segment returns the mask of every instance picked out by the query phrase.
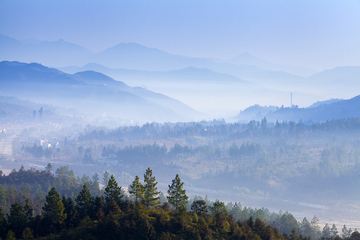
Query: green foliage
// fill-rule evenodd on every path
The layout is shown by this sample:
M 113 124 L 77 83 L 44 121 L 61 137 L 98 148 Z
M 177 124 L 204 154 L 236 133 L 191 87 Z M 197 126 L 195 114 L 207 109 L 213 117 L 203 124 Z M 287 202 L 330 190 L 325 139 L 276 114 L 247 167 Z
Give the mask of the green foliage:
M 198 215 L 205 214 L 208 212 L 208 208 L 207 204 L 205 200 L 195 200 L 191 205 L 191 211 Z
M 135 201 L 142 200 L 144 200 L 144 187 L 142 185 L 138 176 L 136 176 L 134 180 L 130 186 L 129 187 L 129 193 L 135 197 Z
M 213 216 L 220 214 L 226 216 L 228 215 L 225 204 L 223 203 L 225 202 L 221 202 L 218 200 L 216 200 L 211 207 L 210 205 L 209 207 L 210 211 Z
M 46 201 L 44 205 L 43 210 L 44 218 L 49 222 L 51 226 L 58 227 L 63 224 L 63 223 L 67 216 L 64 212 L 65 209 L 59 193 L 56 191 L 55 187 L 51 188 L 51 189 L 46 197 Z
M 92 205 L 92 200 L 93 200 L 89 190 L 86 184 L 85 185 L 84 183 L 83 188 L 80 192 L 76 197 L 75 199 L 77 207 L 77 210 L 80 216 L 80 218 L 84 218 L 85 216 L 90 214 Z
M 16 203 L 11 205 L 10 212 L 10 213 L 8 216 L 8 221 L 10 229 L 14 232 L 17 237 L 19 237 L 22 235 L 21 234 L 25 228 L 27 223 L 27 218 L 23 208 L 17 201 Z
M 12 205 L 6 220 L 0 207 L 0 237 L 10 239 L 30 239 L 34 238 L 45 239 L 255 239 L 308 240 L 304 236 L 316 236 L 316 232 L 319 231 L 318 220 L 315 215 L 310 223 L 305 217 L 299 225 L 295 218 L 288 212 L 279 214 L 271 213 L 266 209 L 260 209 L 242 208 L 240 203 L 230 203 L 226 205 L 218 200 L 209 205 L 210 215 L 206 213 L 208 199 L 204 200 L 200 197 L 193 198 L 191 206 L 192 212 L 171 211 L 165 205 L 160 208 L 156 209 L 151 205 L 147 206 L 143 205 L 138 201 L 133 202 L 121 200 L 121 205 L 114 201 L 121 191 L 115 180 L 114 176 L 111 176 L 104 194 L 105 198 L 101 196 L 97 196 L 93 199 L 87 184 L 84 184 L 82 190 L 78 193 L 74 203 L 72 198 L 61 197 L 54 187 L 48 192 L 42 215 L 33 216 L 32 199 L 27 199 L 23 206 L 17 202 Z M 186 196 L 182 188 L 183 184 L 177 174 L 169 189 L 182 193 Z M 341 239 L 337 234 L 337 229 L 334 224 L 330 230 L 329 224 L 323 228 L 324 236 L 330 234 L 330 238 Z M 351 239 L 358 239 L 360 233 L 349 230 L 344 226 L 342 233 Z M 149 167 L 146 173 L 156 187 L 156 182 Z M 4 194 L 17 194 L 10 187 Z M 139 179 L 135 178 L 134 182 L 139 183 Z
M 114 176 L 112 174 L 111 176 L 106 187 L 104 192 L 105 200 L 106 203 L 109 204 L 113 201 L 117 204 L 120 205 L 122 201 L 123 195 L 121 191 L 121 188 L 117 183 Z
M 143 184 L 144 190 L 144 202 L 147 207 L 151 206 L 154 207 L 158 206 L 160 203 L 159 201 L 160 197 L 158 196 L 160 192 L 159 190 L 158 192 L 156 185 L 159 183 L 157 182 L 156 181 L 155 176 L 152 176 L 152 171 L 149 166 L 144 175 L 144 186 Z
M 9 230 L 5 239 L 6 240 L 16 240 L 16 238 L 15 233 L 11 230 Z
M 172 184 L 167 187 L 169 187 L 168 191 L 168 195 L 167 198 L 170 204 L 176 208 L 174 209 L 179 209 L 184 208 L 188 198 L 186 194 L 186 190 L 184 189 L 183 188 L 184 182 L 181 182 L 180 178 L 178 174 L 177 173 L 175 179 L 172 180 Z

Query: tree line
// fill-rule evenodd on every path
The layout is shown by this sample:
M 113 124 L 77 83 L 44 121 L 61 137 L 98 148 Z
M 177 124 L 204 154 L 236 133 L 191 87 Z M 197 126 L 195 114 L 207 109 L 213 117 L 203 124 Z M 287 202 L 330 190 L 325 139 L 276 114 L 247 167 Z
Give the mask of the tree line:
M 293 216 L 287 212 L 283 214 L 271 214 L 263 209 L 253 211 L 246 208 L 242 209 L 241 203 L 227 204 L 218 200 L 211 203 L 207 198 L 195 197 L 190 202 L 178 173 L 168 187 L 166 201 L 160 201 L 161 195 L 157 187 L 158 183 L 150 168 L 146 168 L 143 178 L 143 183 L 137 175 L 128 188 L 130 196 L 126 195 L 113 176 L 103 176 L 107 182 L 106 186 L 100 194 L 93 194 L 91 182 L 84 181 L 80 190 L 75 196 L 69 198 L 65 193 L 62 197 L 55 187 L 50 187 L 40 212 L 36 214 L 28 197 L 22 205 L 17 201 L 11 205 L 6 215 L 0 207 L 0 237 L 4 239 L 122 239 L 281 239 L 288 240 L 317 239 L 321 237 L 328 239 L 341 239 L 334 223 L 331 228 L 327 223 L 321 232 L 316 216 L 309 222 L 306 218 L 299 224 Z M 46 171 L 26 171 L 22 169 L 13 172 L 7 183 L 17 184 L 27 178 L 23 177 L 34 175 L 34 181 L 42 180 L 41 173 L 51 177 L 51 165 L 48 165 Z M 65 167 L 60 167 L 53 178 L 68 178 L 61 184 L 70 185 L 75 183 L 72 179 L 72 172 Z M 345 239 L 359 239 L 360 235 L 357 231 L 353 232 L 344 225 L 341 236 Z M 2 174 L 1 178 L 3 183 L 6 178 Z M 190 209 L 186 208 L 190 203 Z
M 91 130 L 85 129 L 84 133 L 81 133 L 78 139 L 79 143 L 93 140 L 122 141 L 125 139 L 146 139 L 150 138 L 159 139 L 171 139 L 185 137 L 192 137 L 196 136 L 207 137 L 224 137 L 231 140 L 252 135 L 287 136 L 291 136 L 317 132 L 336 131 L 357 131 L 360 127 L 360 118 L 337 119 L 319 123 L 310 121 L 305 122 L 301 121 L 297 122 L 292 121 L 274 122 L 276 123 L 268 122 L 265 117 L 261 122 L 253 120 L 247 123 L 227 123 L 222 120 L 182 123 L 147 123 L 141 126 L 127 126 L 121 127 L 111 130 Z

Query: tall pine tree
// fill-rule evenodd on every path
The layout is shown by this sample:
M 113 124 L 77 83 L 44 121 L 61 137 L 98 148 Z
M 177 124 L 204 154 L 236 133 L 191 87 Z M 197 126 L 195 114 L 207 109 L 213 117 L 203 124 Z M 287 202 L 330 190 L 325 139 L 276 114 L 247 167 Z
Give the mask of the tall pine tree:
M 144 200 L 144 189 L 142 185 L 138 176 L 136 176 L 135 179 L 129 187 L 129 193 L 135 196 L 135 201 L 138 201 L 138 199 Z
M 62 225 L 67 216 L 64 212 L 65 208 L 60 196 L 60 195 L 56 190 L 54 186 L 49 192 L 47 196 L 46 197 L 46 201 L 44 206 L 43 207 L 43 213 L 44 217 L 49 224 L 54 227 L 57 228 L 61 225 Z
M 105 197 L 105 201 L 107 205 L 111 203 L 113 200 L 116 204 L 120 205 L 122 201 L 123 195 L 121 191 L 121 188 L 116 181 L 114 176 L 112 174 L 105 189 L 104 193 Z
M 143 200 L 146 205 L 146 206 L 150 207 L 149 206 L 155 207 L 159 205 L 160 203 L 159 199 L 161 198 L 157 195 L 159 195 L 160 191 L 158 191 L 156 186 L 158 183 L 156 180 L 154 176 L 152 176 L 152 171 L 149 166 L 144 175 L 144 200 Z
M 184 190 L 183 188 L 184 182 L 181 182 L 180 178 L 178 174 L 177 173 L 175 179 L 172 180 L 172 184 L 171 186 L 169 185 L 168 193 L 168 197 L 167 197 L 170 204 L 176 208 L 176 209 L 183 208 L 187 202 L 188 197 L 187 197 L 185 188 Z

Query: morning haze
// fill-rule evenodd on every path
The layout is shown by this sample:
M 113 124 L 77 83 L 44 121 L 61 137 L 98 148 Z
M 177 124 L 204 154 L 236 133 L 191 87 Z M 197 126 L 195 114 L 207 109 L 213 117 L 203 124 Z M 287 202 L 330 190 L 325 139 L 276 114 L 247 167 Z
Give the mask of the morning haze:
M 299 234 L 313 239 L 358 236 L 354 228 L 360 228 L 359 207 L 360 129 L 360 3 L 356 1 L 167 1 L 105 1 L 101 3 L 85 1 L 4 1 L 0 2 L 0 168 L 0 217 L 6 223 L 0 233 L 1 239 L 14 234 L 18 238 L 26 236 L 45 237 L 53 234 L 60 239 L 68 233 L 79 238 L 85 223 L 97 240 L 112 215 L 119 225 L 105 234 L 132 239 L 124 229 L 124 216 L 132 216 L 132 209 L 140 209 L 150 215 L 166 214 L 168 227 L 161 230 L 158 220 L 150 221 L 152 232 L 144 234 L 152 239 L 195 238 L 229 239 L 249 227 L 259 238 L 267 238 L 252 227 L 250 217 L 278 229 L 277 239 L 287 239 Z M 49 200 L 46 195 L 58 195 L 52 187 L 65 196 L 62 200 L 67 216 L 43 230 L 33 227 L 48 224 Z M 29 217 L 22 225 L 13 222 L 14 209 L 29 209 L 30 204 L 38 217 Z M 194 235 L 171 225 L 180 215 L 189 219 Z M 199 223 L 208 223 L 206 234 L 200 231 Z M 86 194 L 90 195 L 87 208 L 82 205 Z M 156 176 L 158 191 L 153 185 L 151 174 Z M 137 182 L 144 173 L 144 186 Z M 108 195 L 112 187 L 118 196 Z M 182 195 L 175 201 L 175 193 Z M 205 213 L 198 210 L 204 205 Z

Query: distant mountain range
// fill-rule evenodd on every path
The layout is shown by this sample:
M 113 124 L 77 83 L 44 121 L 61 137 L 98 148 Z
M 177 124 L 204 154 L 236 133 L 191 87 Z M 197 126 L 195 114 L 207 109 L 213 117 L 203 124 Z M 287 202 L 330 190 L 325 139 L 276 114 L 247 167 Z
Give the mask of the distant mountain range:
M 239 113 L 234 119 L 242 121 L 258 120 L 258 121 L 265 117 L 270 121 L 274 122 L 277 121 L 310 121 L 321 122 L 329 120 L 338 119 L 343 119 L 355 117 L 360 117 L 360 95 L 347 100 L 335 99 L 329 100 L 315 103 L 307 108 L 301 108 L 295 107 L 289 108 L 269 106 L 262 107 L 258 105 L 252 106 Z
M 52 68 L 48 68 L 36 63 L 27 64 L 25 63 L 4 61 L 0 63 L 0 84 L 1 82 L 0 94 L 6 96 L 14 96 L 20 98 L 48 104 L 54 104 L 60 106 L 74 108 L 81 112 L 106 117 L 115 117 L 126 120 L 134 120 L 142 122 L 150 121 L 189 121 L 202 116 L 202 115 L 179 101 L 161 94 L 155 93 L 142 88 L 134 88 L 130 87 L 124 83 L 113 79 L 103 74 L 97 72 L 91 71 L 80 72 L 75 74 L 67 74 L 56 69 Z
M 203 68 L 207 68 L 215 71 L 233 75 L 240 78 L 244 78 L 249 77 L 256 78 L 275 79 L 279 73 L 282 78 L 286 77 L 293 78 L 295 74 L 307 76 L 316 71 L 288 66 L 278 65 L 270 63 L 247 54 L 241 61 L 237 58 L 227 61 L 215 61 L 211 59 L 199 58 L 192 58 L 183 56 L 173 55 L 157 49 L 146 47 L 136 43 L 121 43 L 98 53 L 94 53 L 80 46 L 61 40 L 51 42 L 43 41 L 24 44 L 17 40 L 0 34 L 0 52 L 2 52 L 1 60 L 5 60 L 29 62 L 38 62 L 52 67 L 81 66 L 92 62 L 103 65 L 110 68 L 119 68 L 135 70 L 154 71 L 171 71 L 190 67 Z
M 136 43 L 121 43 L 98 53 L 94 53 L 83 47 L 61 40 L 52 42 L 32 40 L 28 41 L 20 41 L 0 34 L 0 60 L 4 60 L 28 62 L 37 62 L 48 66 L 55 67 L 69 74 L 61 76 L 63 82 L 76 80 L 73 84 L 90 84 L 83 80 L 77 80 L 72 75 L 81 71 L 94 71 L 103 73 L 130 86 L 139 86 L 179 100 L 197 110 L 206 112 L 211 115 L 220 117 L 214 113 L 226 114 L 232 114 L 253 104 L 266 105 L 289 106 L 290 93 L 293 93 L 293 103 L 301 106 L 308 106 L 314 102 L 332 98 L 340 98 L 347 99 L 359 94 L 360 66 L 347 66 L 331 69 L 318 73 L 311 69 L 277 64 L 255 57 L 248 53 L 243 53 L 232 59 L 226 61 L 202 58 L 194 58 L 170 54 L 161 50 L 147 47 Z M 140 101 L 139 96 L 143 100 L 172 109 L 169 105 L 171 101 L 165 102 L 156 98 L 145 97 L 128 92 L 121 95 L 133 101 Z M 187 110 L 181 114 L 189 116 Z M 118 87 L 116 91 L 125 90 Z M 58 82 L 55 75 L 53 81 Z

